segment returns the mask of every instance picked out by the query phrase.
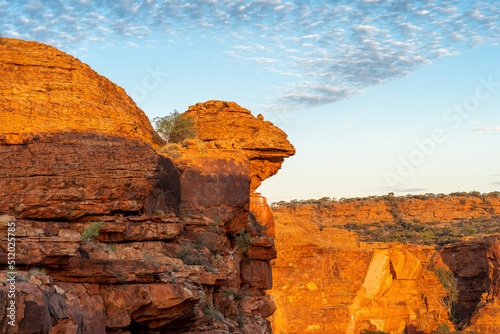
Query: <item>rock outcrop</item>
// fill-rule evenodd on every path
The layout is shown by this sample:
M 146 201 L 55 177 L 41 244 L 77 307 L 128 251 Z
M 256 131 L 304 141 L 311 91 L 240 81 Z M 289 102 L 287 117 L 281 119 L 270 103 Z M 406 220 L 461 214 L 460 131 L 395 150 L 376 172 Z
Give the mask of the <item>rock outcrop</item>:
M 490 226 L 493 231 L 498 224 L 499 196 L 479 196 L 469 195 L 403 199 L 390 197 L 386 199 L 345 200 L 341 202 L 324 201 L 317 204 L 291 204 L 274 207 L 277 256 L 273 266 L 274 285 L 271 294 L 275 296 L 277 309 L 272 318 L 275 333 L 359 333 L 366 329 L 379 330 L 391 333 L 431 333 L 442 324 L 454 327 L 449 320 L 449 310 L 445 304 L 448 293 L 437 277 L 436 270 L 442 267 L 452 272 L 457 283 L 458 299 L 452 308 L 457 329 L 482 333 L 496 333 L 500 327 L 499 309 L 500 235 L 474 238 L 442 246 L 403 245 L 396 243 L 370 243 L 360 242 L 356 233 L 333 227 L 353 223 L 363 227 L 369 224 L 373 227 L 400 224 L 417 219 L 420 226 L 433 225 L 451 227 L 471 219 Z
M 151 330 L 163 333 L 271 333 L 268 317 L 275 311 L 274 301 L 266 292 L 272 285 L 270 261 L 276 257 L 273 238 L 266 233 L 273 228 L 272 216 L 265 200 L 253 191 L 262 180 L 276 173 L 283 159 L 294 152 L 284 133 L 270 123 L 254 117 L 232 102 L 212 101 L 197 106 L 219 106 L 203 117 L 207 125 L 199 124 L 200 134 L 214 126 L 221 135 L 232 130 L 235 123 L 243 137 L 211 139 L 204 137 L 189 141 L 176 158 L 155 151 L 162 143 L 154 134 L 146 116 L 121 89 L 74 58 L 44 44 L 10 39 L 0 39 L 0 119 L 5 125 L 0 131 L 0 240 L 0 263 L 5 270 L 0 277 L 0 331 L 8 333 L 146 333 Z M 9 268 L 12 250 L 7 241 L 9 233 L 15 234 L 15 267 Z M 10 326 L 7 305 L 15 304 L 14 326 Z M 223 123 L 219 115 L 226 115 L 233 122 Z M 253 144 L 251 133 L 258 133 Z M 252 126 L 245 131 L 246 122 Z
M 163 143 L 156 135 L 147 117 L 136 105 L 123 89 L 97 73 L 77 59 L 47 45 L 15 39 L 0 38 L 0 71 L 2 75 L 0 82 L 0 121 L 2 128 L 0 144 L 24 144 L 30 142 L 33 136 L 45 133 L 78 133 L 95 132 L 115 136 L 138 139 L 157 147 Z
M 410 246 L 395 244 L 368 244 L 359 242 L 355 233 L 333 228 L 324 228 L 321 232 L 316 224 L 302 222 L 296 225 L 293 221 L 283 220 L 280 215 L 276 222 L 276 245 L 278 256 L 273 265 L 274 284 L 271 294 L 275 297 L 277 310 L 272 319 L 274 333 L 302 333 L 357 334 L 366 329 L 377 329 L 392 333 L 413 333 L 422 332 L 429 333 L 434 330 L 442 323 L 451 324 L 447 318 L 448 311 L 440 301 L 446 294 L 433 272 L 428 269 L 430 247 Z
M 455 316 L 465 329 L 475 331 L 479 333 L 496 333 L 500 327 L 500 306 L 499 302 L 500 294 L 500 234 L 483 239 L 473 239 L 445 246 L 437 255 L 436 261 L 442 263 L 453 272 L 457 282 L 458 298 L 454 311 Z
M 196 125 L 199 140 L 210 143 L 212 147 L 228 147 L 228 142 L 233 148 L 244 150 L 251 164 L 251 183 L 250 188 L 253 193 L 263 180 L 276 174 L 280 168 L 285 158 L 295 154 L 295 149 L 288 141 L 285 133 L 268 121 L 264 121 L 262 116 L 255 117 L 251 115 L 250 111 L 232 102 L 216 101 L 210 101 L 190 106 L 185 115 L 187 117 L 191 117 Z

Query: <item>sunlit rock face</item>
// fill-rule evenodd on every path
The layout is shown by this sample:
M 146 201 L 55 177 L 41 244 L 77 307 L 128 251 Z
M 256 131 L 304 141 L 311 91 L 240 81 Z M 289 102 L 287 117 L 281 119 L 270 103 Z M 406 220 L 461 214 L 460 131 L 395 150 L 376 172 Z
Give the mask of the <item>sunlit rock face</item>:
M 321 232 L 316 224 L 302 221 L 299 225 L 280 214 L 275 221 L 277 257 L 274 261 L 273 270 L 274 286 L 270 293 L 275 297 L 277 310 L 272 318 L 273 330 L 277 333 L 357 333 L 374 326 L 380 330 L 402 334 L 407 328 L 428 332 L 436 329 L 439 324 L 443 322 L 451 325 L 447 319 L 447 310 L 440 302 L 445 293 L 435 275 L 425 268 L 428 264 L 427 253 L 432 250 L 416 246 L 389 244 L 370 245 L 359 242 L 356 234 L 338 229 L 324 228 Z
M 2 126 L 0 137 L 0 143 L 12 144 L 21 143 L 27 144 L 31 137 L 43 133 L 62 133 L 73 132 L 84 133 L 89 131 L 121 137 L 138 139 L 155 147 L 161 145 L 161 139 L 155 139 L 155 133 L 146 115 L 136 105 L 123 89 L 97 73 L 88 66 L 77 59 L 48 45 L 14 39 L 1 38 L 0 47 L 0 71 L 1 75 L 0 86 L 0 122 Z
M 233 109 L 244 110 L 232 102 L 212 101 L 197 106 L 218 106 L 220 114 L 231 113 L 232 122 L 228 124 L 214 112 L 215 118 L 205 125 L 199 124 L 200 133 L 210 132 L 210 125 L 223 134 L 236 124 L 243 135 L 212 140 L 202 137 L 188 141 L 175 157 L 155 151 L 164 144 L 155 134 L 147 118 L 123 90 L 71 56 L 43 44 L 10 39 L 0 39 L 0 189 L 0 264 L 8 265 L 10 251 L 6 239 L 10 228 L 15 224 L 17 277 L 15 301 L 16 306 L 15 333 L 145 333 L 151 331 L 166 333 L 245 333 L 250 334 L 271 333 L 270 323 L 267 319 L 275 310 L 274 299 L 265 292 L 272 287 L 270 261 L 277 256 L 272 236 L 273 220 L 265 199 L 254 192 L 261 181 L 277 172 L 284 158 L 293 154 L 294 150 L 282 131 L 247 111 L 233 113 Z M 6 316 L 9 288 L 4 271 L 0 276 L 0 332 L 6 332 L 10 325 Z
M 499 327 L 498 307 L 499 236 L 475 238 L 441 247 L 409 245 L 394 243 L 361 243 L 355 233 L 332 227 L 354 222 L 361 224 L 391 224 L 400 219 L 408 221 L 416 219 L 423 224 L 432 224 L 438 222 L 452 222 L 457 219 L 477 218 L 494 219 L 500 207 L 498 197 L 444 196 L 436 198 L 371 200 L 273 207 L 276 236 L 275 240 L 278 258 L 273 261 L 273 288 L 270 293 L 275 297 L 277 309 L 272 318 L 273 330 L 277 333 L 359 333 L 366 329 L 379 330 L 392 333 L 432 333 L 441 323 L 454 327 L 449 321 L 448 310 L 442 301 L 447 294 L 434 272 L 437 268 L 443 267 L 452 271 L 456 280 L 459 293 L 455 311 L 461 322 L 458 329 L 477 331 L 481 333 L 494 333 Z
M 285 158 L 295 154 L 295 149 L 287 139 L 287 135 L 280 129 L 268 121 L 264 121 L 262 116 L 255 117 L 246 109 L 233 102 L 217 101 L 208 101 L 191 106 L 185 115 L 193 119 L 198 129 L 198 138 L 203 141 L 211 143 L 215 147 L 224 147 L 226 143 L 230 143 L 233 148 L 240 149 L 245 152 L 251 163 L 251 191 L 254 192 L 263 180 L 276 174 L 280 168 Z

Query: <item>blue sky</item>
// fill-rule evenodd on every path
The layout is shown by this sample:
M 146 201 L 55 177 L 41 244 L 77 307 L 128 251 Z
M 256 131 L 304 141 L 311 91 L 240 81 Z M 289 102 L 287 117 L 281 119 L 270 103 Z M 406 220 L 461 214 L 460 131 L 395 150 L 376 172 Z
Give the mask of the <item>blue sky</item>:
M 188 1 L 111 1 L 71 0 L 23 1 L 0 1 L 0 35 L 40 41 L 57 47 L 77 57 L 125 89 L 150 118 L 167 114 L 174 109 L 185 111 L 189 105 L 213 99 L 234 101 L 273 122 L 287 132 L 297 151 L 296 156 L 287 160 L 279 174 L 267 181 L 258 189 L 272 201 L 308 198 L 362 196 L 392 192 L 396 194 L 477 190 L 483 192 L 498 190 L 500 183 L 500 119 L 499 115 L 500 97 L 500 4 L 494 1 L 399 1 L 377 0 L 351 1 L 283 1 L 279 0 L 229 1 L 208 0 Z

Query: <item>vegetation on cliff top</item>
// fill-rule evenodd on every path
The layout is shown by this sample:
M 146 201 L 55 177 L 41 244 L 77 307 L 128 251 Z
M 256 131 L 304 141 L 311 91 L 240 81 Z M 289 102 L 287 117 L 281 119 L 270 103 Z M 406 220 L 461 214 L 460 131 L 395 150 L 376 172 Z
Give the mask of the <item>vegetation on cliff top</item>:
M 341 198 L 337 200 L 336 198 L 324 197 L 317 199 L 299 200 L 295 199 L 290 201 L 283 201 L 275 202 L 270 205 L 273 207 L 295 207 L 301 205 L 316 205 L 324 207 L 334 203 L 368 202 L 369 201 L 387 201 L 394 202 L 403 201 L 411 199 L 415 199 L 424 200 L 434 198 L 459 197 L 473 197 L 477 198 L 496 197 L 500 197 L 500 191 L 485 193 L 481 193 L 477 191 L 473 191 L 469 192 L 456 192 L 448 194 L 440 193 L 436 194 L 432 193 L 428 193 L 420 195 L 414 195 L 410 194 L 403 196 L 395 196 L 392 192 L 385 195 L 378 196 L 376 195 L 365 197 Z
M 353 220 L 340 224 L 335 224 L 328 220 L 319 218 L 316 222 L 321 230 L 327 227 L 339 228 L 357 233 L 361 241 L 370 242 L 398 242 L 406 244 L 443 245 L 456 242 L 465 237 L 476 236 L 483 236 L 500 233 L 500 215 L 494 215 L 495 209 L 489 198 L 500 197 L 500 192 L 480 193 L 475 191 L 471 192 L 458 192 L 447 195 L 441 194 L 435 194 L 395 196 L 391 192 L 387 195 L 358 198 L 341 199 L 337 200 L 326 197 L 316 200 L 307 200 L 272 203 L 274 208 L 289 208 L 293 210 L 303 205 L 313 206 L 311 210 L 320 212 L 325 210 L 334 209 L 333 205 L 356 202 L 360 203 L 374 201 L 381 201 L 387 208 L 387 212 L 392 219 L 388 221 L 384 220 L 367 222 Z M 468 218 L 446 221 L 431 221 L 423 222 L 417 218 L 405 215 L 402 210 L 404 201 L 419 200 L 426 200 L 434 198 L 448 198 L 458 197 L 461 205 L 469 203 L 471 210 L 481 210 L 486 214 L 482 217 L 474 218 Z M 473 201 L 467 201 L 470 199 L 478 199 Z
M 153 125 L 160 137 L 168 143 L 181 143 L 187 139 L 194 138 L 196 135 L 196 130 L 195 126 L 190 117 L 186 117 L 181 114 L 176 110 L 170 114 L 162 117 L 157 117 L 153 119 Z
M 495 215 L 490 217 L 474 218 L 448 222 L 442 222 L 422 223 L 417 220 L 392 223 L 387 223 L 383 221 L 369 224 L 360 224 L 355 222 L 351 222 L 343 225 L 333 225 L 332 227 L 344 229 L 358 234 L 361 241 L 372 242 L 399 242 L 405 244 L 442 245 L 456 242 L 465 237 L 471 236 L 488 235 L 500 233 L 500 215 Z

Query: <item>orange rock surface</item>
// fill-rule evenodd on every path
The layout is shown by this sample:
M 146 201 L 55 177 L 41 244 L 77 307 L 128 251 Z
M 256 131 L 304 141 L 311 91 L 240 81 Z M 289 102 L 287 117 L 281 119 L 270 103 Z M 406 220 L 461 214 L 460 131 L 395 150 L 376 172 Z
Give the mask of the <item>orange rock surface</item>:
M 291 209 L 284 206 L 277 206 L 272 209 L 277 214 L 292 215 L 294 219 L 305 220 L 313 220 L 326 226 L 342 225 L 348 223 L 355 222 L 361 224 L 379 222 L 393 223 L 398 219 L 411 220 L 415 219 L 423 223 L 454 221 L 452 220 L 484 217 L 488 217 L 494 214 L 500 214 L 500 197 L 494 197 L 479 198 L 467 196 L 447 196 L 438 198 L 391 200 L 369 200 L 342 202 L 331 202 L 320 206 L 313 204 L 296 205 Z
M 154 151 L 162 143 L 157 140 L 145 115 L 121 89 L 74 58 L 46 45 L 3 38 L 0 44 L 0 120 L 5 126 L 0 131 L 0 166 L 0 264 L 5 268 L 9 262 L 8 231 L 15 224 L 17 279 L 15 286 L 16 319 L 14 333 L 136 333 L 152 330 L 164 333 L 247 334 L 271 334 L 270 322 L 266 319 L 275 311 L 274 300 L 266 292 L 272 285 L 270 261 L 277 256 L 273 238 L 265 231 L 273 229 L 272 215 L 265 199 L 253 192 L 260 182 L 278 171 L 284 158 L 295 152 L 282 131 L 232 103 L 213 100 L 191 110 L 200 120 L 200 134 L 209 133 L 212 126 L 221 138 L 203 136 L 188 143 L 175 158 Z M 8 274 L 1 272 L 0 280 L 0 332 L 6 332 L 10 325 L 5 313 L 10 286 Z
M 84 132 L 89 131 L 138 139 L 157 147 L 163 142 L 157 138 L 147 117 L 136 105 L 123 89 L 97 73 L 77 59 L 48 45 L 15 39 L 2 38 L 0 45 L 0 120 L 1 126 L 0 143 L 12 144 L 28 142 L 33 135 L 42 133 L 75 132 Z
M 275 221 L 277 258 L 273 266 L 274 285 L 271 293 L 276 299 L 277 310 L 272 318 L 274 333 L 359 333 L 368 328 L 394 333 L 430 333 L 443 323 L 453 327 L 448 318 L 448 311 L 442 300 L 447 294 L 434 272 L 439 266 L 444 266 L 453 272 L 458 283 L 459 295 L 455 310 L 457 316 L 462 323 L 460 329 L 477 331 L 481 333 L 496 333 L 499 327 L 499 309 L 498 298 L 500 282 L 500 256 L 498 236 L 493 236 L 486 239 L 474 239 L 447 245 L 441 250 L 426 246 L 359 242 L 356 234 L 331 227 L 351 223 L 392 223 L 402 220 L 418 219 L 421 223 L 430 223 L 480 217 L 487 218 L 499 212 L 500 204 L 498 197 L 449 196 L 436 198 L 348 201 L 331 203 L 294 205 L 273 207 Z
M 295 154 L 295 149 L 287 139 L 287 135 L 280 129 L 268 121 L 264 121 L 261 116 L 255 117 L 246 109 L 233 102 L 217 101 L 209 101 L 188 107 L 190 109 L 183 114 L 187 117 L 191 117 L 197 128 L 199 140 L 211 143 L 215 147 L 223 147 L 228 141 L 233 148 L 243 150 L 251 161 L 251 191 L 254 192 L 263 180 L 276 174 L 285 158 Z
M 431 250 L 420 247 L 395 244 L 385 244 L 371 245 L 359 242 L 356 234 L 339 229 L 324 228 L 321 232 L 315 223 L 302 221 L 298 225 L 292 220 L 286 220 L 280 215 L 275 224 L 278 256 L 273 265 L 274 286 L 270 293 L 275 297 L 277 309 L 272 319 L 274 333 L 357 334 L 373 325 L 379 330 L 395 333 L 423 331 L 427 333 L 436 329 L 440 323 L 448 323 L 446 308 L 439 302 L 446 294 L 435 275 L 426 268 L 428 264 L 426 253 Z

